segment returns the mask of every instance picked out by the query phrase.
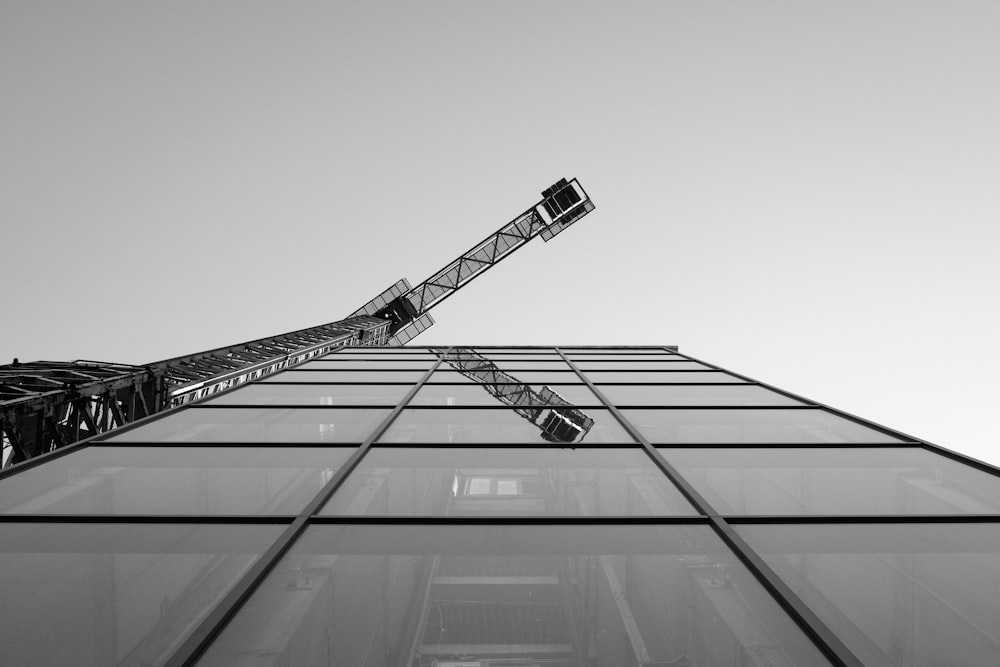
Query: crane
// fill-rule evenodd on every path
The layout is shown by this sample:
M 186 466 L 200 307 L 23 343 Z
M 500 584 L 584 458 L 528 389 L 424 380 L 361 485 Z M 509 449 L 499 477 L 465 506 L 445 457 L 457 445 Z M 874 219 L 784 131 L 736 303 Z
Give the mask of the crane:
M 544 439 L 550 442 L 573 443 L 583 439 L 593 426 L 594 420 L 567 401 L 547 385 L 538 392 L 497 367 L 493 362 L 471 348 L 455 348 L 438 353 L 443 360 L 466 377 L 482 385 L 485 390 L 503 403 L 512 407 L 515 412 L 539 428 Z
M 215 393 L 259 378 L 347 345 L 403 345 L 435 323 L 429 311 L 538 235 L 548 242 L 595 208 L 594 204 L 576 179 L 562 179 L 542 192 L 542 199 L 415 287 L 403 278 L 344 318 L 326 324 L 142 365 L 132 365 L 83 360 L 68 362 L 43 361 L 0 365 L 0 439 L 5 467 Z M 552 437 L 568 436 L 573 429 L 587 430 L 587 417 L 574 414 L 571 406 L 554 393 L 534 395 L 530 388 L 520 384 L 524 400 L 534 405 L 557 405 L 544 419 L 564 420 L 573 427 L 539 426 Z M 486 384 L 490 374 L 474 372 L 470 366 L 466 375 Z M 521 406 L 523 417 L 534 409 Z M 450 361 L 462 365 L 464 361 L 457 357 Z

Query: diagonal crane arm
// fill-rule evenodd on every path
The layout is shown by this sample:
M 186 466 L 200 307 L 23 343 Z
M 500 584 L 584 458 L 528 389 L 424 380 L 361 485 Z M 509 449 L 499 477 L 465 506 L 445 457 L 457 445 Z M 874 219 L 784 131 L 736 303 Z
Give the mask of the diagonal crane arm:
M 16 463 L 149 416 L 284 369 L 344 345 L 389 345 L 406 343 L 433 323 L 428 311 L 536 236 L 548 241 L 595 208 L 577 179 L 562 179 L 544 191 L 540 201 L 414 288 L 403 279 L 344 319 L 327 324 L 139 366 L 87 361 L 15 363 L 0 367 L 0 468 Z
M 440 357 L 463 375 L 480 384 L 489 393 L 503 403 L 512 407 L 516 413 L 538 427 L 543 438 L 551 442 L 572 443 L 582 440 L 593 426 L 594 420 L 560 396 L 547 385 L 538 392 L 497 367 L 498 366 L 472 348 L 455 348 L 449 351 L 439 353 Z
M 594 205 L 577 180 L 562 179 L 542 192 L 543 199 L 467 251 L 425 280 L 394 299 L 381 309 L 371 314 L 361 309 L 351 315 L 370 314 L 390 320 L 390 337 L 396 334 L 477 277 L 538 235 L 547 242 L 594 209 Z

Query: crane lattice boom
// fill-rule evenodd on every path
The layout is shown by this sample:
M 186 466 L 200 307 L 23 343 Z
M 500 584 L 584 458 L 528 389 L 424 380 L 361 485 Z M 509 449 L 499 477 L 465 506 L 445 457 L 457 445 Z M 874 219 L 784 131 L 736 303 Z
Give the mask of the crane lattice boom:
M 138 366 L 88 361 L 15 363 L 0 367 L 0 439 L 3 467 L 30 458 L 295 365 L 344 345 L 403 345 L 434 323 L 428 311 L 537 235 L 548 241 L 595 208 L 576 179 L 564 179 L 542 192 L 542 200 L 414 288 L 404 278 L 343 320 L 248 342 Z

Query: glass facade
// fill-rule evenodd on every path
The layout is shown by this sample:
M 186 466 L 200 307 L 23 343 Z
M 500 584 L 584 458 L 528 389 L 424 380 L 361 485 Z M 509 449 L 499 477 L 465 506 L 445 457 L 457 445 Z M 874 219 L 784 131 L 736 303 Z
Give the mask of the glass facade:
M 997 664 L 1000 638 L 1000 471 L 662 347 L 488 347 L 472 348 L 354 348 L 328 355 L 0 473 L 0 660 L 10 665 L 337 665 L 345 667 L 771 667 L 827 665 L 924 666 Z

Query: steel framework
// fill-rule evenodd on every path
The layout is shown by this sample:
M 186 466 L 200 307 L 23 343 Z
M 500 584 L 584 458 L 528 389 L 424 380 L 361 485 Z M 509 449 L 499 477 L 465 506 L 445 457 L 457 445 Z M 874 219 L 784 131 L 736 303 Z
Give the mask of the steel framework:
M 317 326 L 139 366 L 91 361 L 14 363 L 0 367 L 0 441 L 3 468 L 143 418 L 290 367 L 344 345 L 403 345 L 433 324 L 429 310 L 538 235 L 548 241 L 595 208 L 578 181 L 562 179 L 542 192 L 541 200 L 414 288 L 403 278 L 344 319 Z

